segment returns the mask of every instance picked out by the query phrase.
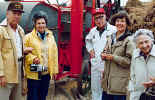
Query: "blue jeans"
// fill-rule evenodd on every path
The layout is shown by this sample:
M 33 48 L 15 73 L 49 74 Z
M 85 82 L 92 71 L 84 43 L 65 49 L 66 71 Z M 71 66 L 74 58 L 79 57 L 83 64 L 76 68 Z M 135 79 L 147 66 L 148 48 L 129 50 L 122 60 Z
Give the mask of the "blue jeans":
M 126 95 L 114 95 L 108 94 L 105 92 L 103 92 L 102 95 L 102 100 L 126 100 Z
M 48 93 L 49 84 L 50 80 L 50 75 L 49 74 L 47 75 L 43 75 L 41 76 L 41 80 L 38 80 L 28 79 L 27 82 L 28 87 L 27 100 L 46 100 L 46 97 Z

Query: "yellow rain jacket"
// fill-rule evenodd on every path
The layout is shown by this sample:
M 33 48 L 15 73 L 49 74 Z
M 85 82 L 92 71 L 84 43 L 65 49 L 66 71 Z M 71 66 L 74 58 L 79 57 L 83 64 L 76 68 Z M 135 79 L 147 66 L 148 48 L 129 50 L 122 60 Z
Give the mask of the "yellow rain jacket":
M 43 64 L 44 59 L 43 59 L 42 55 L 42 51 L 41 46 L 43 42 L 43 41 L 37 34 L 36 28 L 35 30 L 34 28 L 32 32 L 27 34 L 24 38 L 24 46 L 27 47 L 32 47 L 33 49 L 31 54 L 30 52 L 27 56 L 26 54 L 25 61 L 25 67 L 26 77 L 30 79 L 33 79 L 38 80 L 38 72 L 31 72 L 30 69 L 30 64 L 34 63 L 33 62 L 33 60 L 36 56 L 37 57 L 40 59 L 40 64 Z M 52 79 L 53 74 L 59 73 L 58 72 L 58 52 L 55 40 L 53 34 L 50 30 L 46 29 L 47 34 L 46 37 L 46 42 L 43 43 L 46 43 L 42 45 L 46 45 L 48 47 L 47 54 L 48 59 L 47 59 L 48 61 L 47 62 L 48 72 L 50 75 Z

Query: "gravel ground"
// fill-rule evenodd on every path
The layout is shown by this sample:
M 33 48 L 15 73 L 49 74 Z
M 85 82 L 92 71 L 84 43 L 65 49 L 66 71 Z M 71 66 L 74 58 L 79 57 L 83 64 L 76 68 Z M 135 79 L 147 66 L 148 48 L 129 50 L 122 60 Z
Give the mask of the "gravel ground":
M 47 100 L 91 100 L 91 93 L 89 93 L 85 96 L 81 96 L 77 90 L 77 81 L 73 80 L 66 80 L 68 81 L 59 82 L 61 83 L 56 83 L 56 86 L 53 85 L 54 82 L 52 80 L 51 82 L 48 95 L 47 98 Z M 80 99 L 78 98 L 79 96 L 80 98 Z

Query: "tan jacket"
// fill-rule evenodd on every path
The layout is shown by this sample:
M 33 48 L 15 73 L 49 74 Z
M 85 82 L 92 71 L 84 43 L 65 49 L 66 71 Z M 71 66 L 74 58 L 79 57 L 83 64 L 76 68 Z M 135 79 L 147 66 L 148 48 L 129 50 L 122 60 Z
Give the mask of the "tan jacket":
M 111 41 L 111 44 L 110 42 L 108 43 L 107 44 L 106 48 L 109 47 L 107 51 L 113 55 L 113 60 L 111 61 L 105 61 L 105 67 L 102 84 L 103 88 L 103 90 L 110 94 L 121 95 L 126 95 L 126 93 L 129 77 L 130 67 L 131 57 L 134 47 L 135 49 L 134 44 L 131 39 L 130 36 L 126 35 L 129 33 L 127 33 L 118 38 L 117 42 L 112 44 L 111 38 L 113 37 L 108 37 L 108 41 Z
M 16 49 L 16 46 L 13 39 L 14 39 L 13 36 L 14 38 L 13 34 L 14 35 L 12 31 L 11 33 L 11 28 L 7 25 L 7 21 L 5 20 L 4 22 L 0 24 L 0 76 L 5 76 L 7 81 L 7 83 L 18 83 L 18 61 Z M 19 35 L 20 33 L 21 38 L 23 38 L 24 34 L 24 32 L 22 28 L 18 25 Z

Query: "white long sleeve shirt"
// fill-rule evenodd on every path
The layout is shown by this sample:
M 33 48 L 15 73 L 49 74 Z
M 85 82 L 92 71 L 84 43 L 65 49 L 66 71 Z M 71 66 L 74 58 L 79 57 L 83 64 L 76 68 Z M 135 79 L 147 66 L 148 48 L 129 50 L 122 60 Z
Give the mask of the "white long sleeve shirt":
M 111 25 L 108 23 L 107 24 L 106 29 L 105 29 L 100 37 L 99 32 L 97 29 L 97 27 L 92 28 L 88 35 L 87 35 L 85 40 L 86 42 L 86 47 L 89 53 L 92 49 L 93 50 L 95 51 L 95 58 L 91 58 L 90 61 L 91 59 L 92 68 L 90 69 L 95 70 L 96 70 L 96 69 L 100 71 L 103 71 L 104 69 L 104 62 L 101 58 L 101 54 L 103 51 L 105 47 L 107 39 L 106 38 L 107 36 L 117 32 L 117 31 L 116 27 Z

